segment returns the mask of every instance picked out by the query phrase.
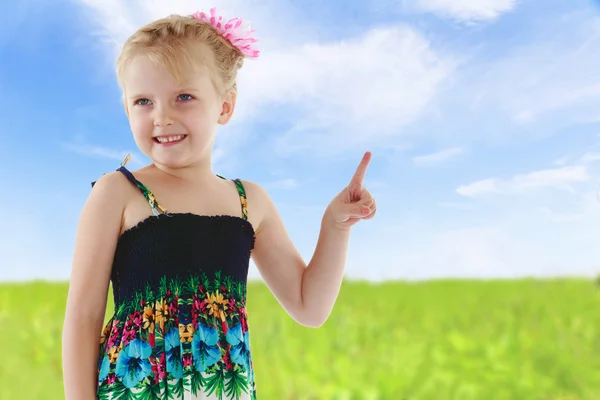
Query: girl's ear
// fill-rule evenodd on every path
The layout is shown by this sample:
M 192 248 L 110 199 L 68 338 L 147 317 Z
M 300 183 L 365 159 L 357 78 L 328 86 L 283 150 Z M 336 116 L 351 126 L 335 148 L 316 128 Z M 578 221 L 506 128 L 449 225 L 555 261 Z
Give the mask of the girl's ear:
M 224 96 L 220 115 L 218 121 L 219 124 L 224 125 L 228 123 L 232 116 L 234 111 L 236 102 L 237 94 L 235 90 L 231 89 Z

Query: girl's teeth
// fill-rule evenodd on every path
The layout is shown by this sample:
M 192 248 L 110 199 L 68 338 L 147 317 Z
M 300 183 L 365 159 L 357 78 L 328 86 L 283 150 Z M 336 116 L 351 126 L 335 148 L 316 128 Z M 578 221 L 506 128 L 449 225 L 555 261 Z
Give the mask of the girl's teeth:
M 183 137 L 183 135 L 176 135 L 178 136 L 166 137 L 158 137 L 157 139 L 160 143 L 164 143 L 176 141 L 181 140 Z

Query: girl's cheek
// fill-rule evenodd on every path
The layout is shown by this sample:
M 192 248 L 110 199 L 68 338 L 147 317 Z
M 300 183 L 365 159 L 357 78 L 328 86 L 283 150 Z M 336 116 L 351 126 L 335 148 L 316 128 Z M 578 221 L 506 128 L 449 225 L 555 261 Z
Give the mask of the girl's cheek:
M 149 113 L 144 111 L 145 110 L 136 110 L 135 112 L 131 113 L 130 118 L 131 124 L 133 125 L 142 126 L 151 122 Z
M 131 129 L 135 135 L 139 136 L 143 136 L 146 130 L 147 132 L 148 130 L 148 122 L 142 119 L 136 118 L 132 118 L 130 121 L 130 125 Z

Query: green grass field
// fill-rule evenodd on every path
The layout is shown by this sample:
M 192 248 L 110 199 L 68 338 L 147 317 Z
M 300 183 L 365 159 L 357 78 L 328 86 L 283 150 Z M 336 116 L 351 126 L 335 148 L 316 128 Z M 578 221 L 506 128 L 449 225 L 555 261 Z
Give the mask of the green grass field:
M 333 314 L 321 329 L 303 328 L 288 317 L 264 285 L 255 282 L 249 285 L 248 304 L 252 351 L 256 373 L 258 399 L 284 399 L 494 400 L 600 399 L 600 286 L 592 281 L 581 280 L 435 281 L 419 283 L 388 283 L 379 285 L 345 281 Z M 61 333 L 67 284 L 36 283 L 0 285 L 0 400 L 63 399 L 61 371 Z

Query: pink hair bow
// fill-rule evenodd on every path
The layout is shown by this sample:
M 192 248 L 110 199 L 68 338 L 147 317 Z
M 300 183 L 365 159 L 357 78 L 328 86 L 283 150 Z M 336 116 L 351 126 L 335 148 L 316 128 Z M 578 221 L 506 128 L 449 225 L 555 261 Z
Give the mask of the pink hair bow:
M 223 23 L 223 16 L 216 16 L 216 7 L 210 8 L 210 17 L 203 12 L 197 11 L 192 16 L 193 18 L 207 23 L 216 28 L 218 32 L 234 46 L 239 49 L 243 55 L 249 58 L 258 58 L 260 51 L 256 49 L 253 45 L 258 40 L 250 35 L 256 30 L 250 30 L 247 32 L 241 32 L 242 19 L 238 17 Z

